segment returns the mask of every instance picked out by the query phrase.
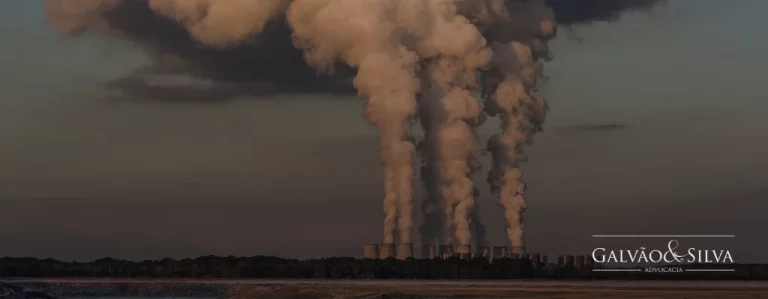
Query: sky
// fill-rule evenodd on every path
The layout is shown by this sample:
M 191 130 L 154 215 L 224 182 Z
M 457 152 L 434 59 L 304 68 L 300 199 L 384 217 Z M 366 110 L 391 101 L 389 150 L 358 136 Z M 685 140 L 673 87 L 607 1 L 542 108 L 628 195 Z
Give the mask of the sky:
M 148 62 L 141 52 L 127 43 L 94 36 L 62 38 L 46 22 L 40 0 L 0 1 L 0 256 L 31 256 L 67 259 L 91 259 L 107 256 L 136 259 L 206 255 L 275 255 L 299 257 L 360 254 L 364 243 L 378 242 L 382 232 L 382 176 L 375 131 L 362 118 L 363 102 L 347 95 L 281 94 L 222 102 L 177 103 L 142 101 L 104 88 L 104 82 L 122 77 Z M 589 252 L 606 241 L 592 239 L 592 234 L 736 234 L 735 239 L 702 241 L 700 246 L 731 250 L 736 261 L 768 261 L 764 211 L 768 208 L 768 158 L 768 125 L 764 78 L 768 65 L 767 19 L 762 16 L 768 2 L 760 0 L 675 0 L 648 13 L 629 13 L 616 23 L 599 23 L 561 31 L 551 45 L 555 59 L 545 65 L 550 80 L 541 88 L 552 106 L 543 132 L 536 136 L 523 173 L 528 184 L 526 222 L 528 251 L 551 254 Z M 475 178 L 482 191 L 478 202 L 491 245 L 505 243 L 503 215 L 480 172 Z M 483 141 L 498 130 L 498 121 L 491 120 L 479 130 Z M 619 123 L 618 130 L 594 130 L 585 126 Z

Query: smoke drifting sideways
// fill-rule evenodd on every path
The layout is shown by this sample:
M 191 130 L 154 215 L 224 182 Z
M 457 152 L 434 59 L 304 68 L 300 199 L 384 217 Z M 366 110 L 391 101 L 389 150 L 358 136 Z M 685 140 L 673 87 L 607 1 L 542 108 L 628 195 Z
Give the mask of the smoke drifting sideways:
M 412 244 L 414 159 L 417 149 L 411 130 L 418 119 L 426 135 L 418 147 L 423 160 L 422 177 L 429 194 L 421 206 L 425 221 L 420 230 L 422 242 L 465 245 L 484 244 L 485 231 L 475 209 L 476 188 L 469 175 L 480 170 L 479 157 L 483 151 L 474 131 L 489 116 L 499 116 L 502 121 L 501 132 L 493 136 L 486 146 L 494 161 L 488 180 L 502 207 L 508 223 L 506 234 L 513 248 L 524 248 L 523 213 L 526 207 L 520 162 L 525 160 L 523 148 L 541 128 L 548 109 L 546 101 L 537 94 L 538 79 L 542 74 L 543 62 L 552 58 L 546 42 L 556 36 L 556 27 L 615 20 L 623 11 L 651 7 L 664 0 L 282 0 L 45 0 L 48 21 L 63 34 L 73 36 L 89 32 L 130 41 L 150 58 L 151 64 L 129 75 L 130 79 L 113 82 L 112 87 L 138 89 L 146 93 L 157 89 L 142 87 L 140 76 L 179 74 L 238 87 L 235 92 L 259 93 L 257 86 L 271 86 L 275 92 L 345 92 L 354 90 L 366 103 L 364 117 L 378 129 L 381 159 L 384 170 L 384 244 Z

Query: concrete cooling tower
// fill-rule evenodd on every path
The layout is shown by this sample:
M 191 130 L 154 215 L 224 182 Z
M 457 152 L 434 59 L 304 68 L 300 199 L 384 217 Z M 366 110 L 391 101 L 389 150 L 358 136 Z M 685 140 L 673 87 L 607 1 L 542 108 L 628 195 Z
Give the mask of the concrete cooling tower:
M 380 250 L 380 257 L 381 259 L 385 259 L 396 256 L 395 255 L 395 245 L 393 244 L 382 244 Z
M 378 246 L 377 244 L 365 244 L 363 250 L 363 258 L 370 259 L 376 259 L 379 257 Z
M 405 244 L 399 244 L 398 246 L 397 255 L 397 259 L 403 260 L 408 258 L 412 258 L 413 256 L 413 245 L 408 243 L 403 243 Z

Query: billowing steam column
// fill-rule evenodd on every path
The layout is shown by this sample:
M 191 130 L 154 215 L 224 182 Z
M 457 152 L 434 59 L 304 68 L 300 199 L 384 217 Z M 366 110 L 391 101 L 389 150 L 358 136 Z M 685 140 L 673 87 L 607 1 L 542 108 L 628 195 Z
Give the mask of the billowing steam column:
M 380 256 L 378 256 L 382 259 L 386 259 L 395 256 L 395 245 L 393 244 L 382 244 L 381 247 Z
M 413 256 L 413 245 L 411 244 L 406 243 L 402 243 L 398 245 L 397 255 L 397 259 L 403 260 L 408 258 L 412 258 Z
M 363 258 L 368 259 L 375 259 L 379 257 L 378 246 L 377 244 L 366 244 L 365 246 L 364 244 L 363 254 Z
M 527 206 L 523 196 L 526 186 L 522 179 L 520 163 L 527 160 L 523 152 L 524 145 L 532 143 L 533 134 L 541 129 L 548 107 L 546 101 L 536 93 L 537 79 L 540 75 L 542 65 L 538 58 L 548 57 L 549 52 L 545 41 L 554 36 L 556 27 L 553 16 L 535 16 L 531 18 L 513 18 L 509 21 L 489 30 L 488 36 L 493 42 L 492 46 L 496 59 L 496 64 L 488 72 L 484 73 L 484 85 L 483 96 L 486 100 L 485 110 L 490 117 L 498 115 L 502 122 L 502 132 L 492 136 L 487 147 L 492 156 L 493 166 L 487 177 L 493 193 L 497 194 L 508 224 L 506 233 L 512 247 L 512 253 L 519 255 L 525 254 L 523 213 Z M 514 34 L 523 34 L 524 38 L 511 36 L 505 28 L 513 27 L 523 19 L 530 20 L 539 17 L 540 26 L 530 26 L 535 30 L 516 32 Z
M 415 2 L 326 0 L 326 1 L 297 0 L 291 1 L 285 17 L 291 27 L 294 45 L 305 51 L 305 60 L 319 70 L 331 70 L 338 61 L 358 70 L 353 82 L 359 97 L 367 102 L 363 113 L 367 121 L 378 129 L 380 157 L 384 173 L 384 236 L 382 254 L 393 255 L 396 232 L 400 243 L 412 244 L 412 183 L 415 146 L 412 141 L 411 126 L 417 111 L 416 93 L 421 89 L 416 72 L 420 57 L 403 44 L 402 32 L 409 32 L 416 28 L 400 28 L 414 24 L 414 22 L 402 21 L 410 15 L 410 11 L 421 8 L 408 6 Z M 422 13 L 418 11 L 411 13 L 415 16 Z M 417 37 L 410 41 L 418 44 Z M 401 15 L 402 12 L 409 11 L 409 15 Z

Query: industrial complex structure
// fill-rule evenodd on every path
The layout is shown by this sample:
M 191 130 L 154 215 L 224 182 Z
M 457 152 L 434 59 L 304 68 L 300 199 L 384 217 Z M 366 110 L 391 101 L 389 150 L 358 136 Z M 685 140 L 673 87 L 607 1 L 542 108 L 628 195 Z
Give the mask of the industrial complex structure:
M 453 245 L 443 245 L 437 246 L 429 244 L 422 246 L 421 259 L 431 259 L 440 258 L 444 259 L 453 258 L 467 259 L 476 258 L 496 259 L 509 258 L 526 258 L 531 261 L 537 267 L 550 265 L 549 260 L 547 255 L 537 254 L 526 254 L 525 247 L 513 247 L 510 252 L 506 246 L 495 246 L 491 251 L 491 247 L 481 246 L 473 253 L 471 246 L 467 245 L 458 246 L 456 252 Z M 396 258 L 402 260 L 414 257 L 413 244 L 399 244 L 396 251 L 394 244 L 365 244 L 363 251 L 363 258 L 368 259 L 379 259 Z M 594 261 L 589 257 L 585 255 L 559 255 L 555 265 L 562 267 L 585 268 L 591 268 L 595 267 Z

